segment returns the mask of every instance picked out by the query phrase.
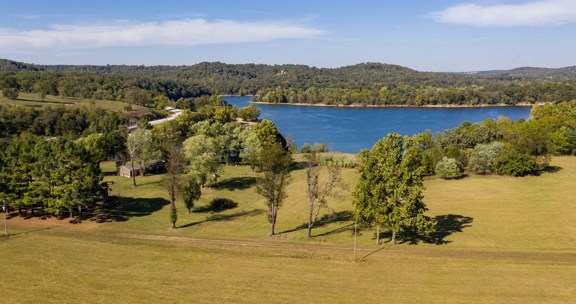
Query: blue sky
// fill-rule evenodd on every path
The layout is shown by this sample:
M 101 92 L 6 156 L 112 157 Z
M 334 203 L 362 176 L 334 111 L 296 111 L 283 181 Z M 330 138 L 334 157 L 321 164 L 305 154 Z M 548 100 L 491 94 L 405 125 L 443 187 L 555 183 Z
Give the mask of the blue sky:
M 378 1 L 374 0 L 333 0 L 237 1 L 197 0 L 193 1 L 109 0 L 91 1 L 73 0 L 1 0 L 0 23 L 0 58 L 40 64 L 100 64 L 159 65 L 187 65 L 205 61 L 219 61 L 229 63 L 303 64 L 320 67 L 336 67 L 364 62 L 379 62 L 403 65 L 420 71 L 471 71 L 512 68 L 525 66 L 558 67 L 576 66 L 576 0 L 433 0 Z

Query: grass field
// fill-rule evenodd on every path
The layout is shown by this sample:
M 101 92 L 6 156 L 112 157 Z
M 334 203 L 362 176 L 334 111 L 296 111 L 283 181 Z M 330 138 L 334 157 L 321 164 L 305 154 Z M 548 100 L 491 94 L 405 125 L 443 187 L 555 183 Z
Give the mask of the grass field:
M 77 107 L 98 107 L 108 111 L 121 112 L 125 112 L 125 108 L 129 105 L 127 103 L 107 100 L 95 100 L 63 97 L 57 96 L 47 95 L 43 102 L 38 94 L 30 93 L 20 93 L 18 98 L 15 102 L 1 95 L 0 96 L 0 105 L 7 107 L 35 107 L 54 106 Z M 144 115 L 150 112 L 147 108 L 133 104 L 133 109 L 132 114 L 137 115 Z
M 205 190 L 197 207 L 202 210 L 212 197 L 227 197 L 238 203 L 238 207 L 221 212 L 201 211 L 188 215 L 183 207 L 179 208 L 178 230 L 170 229 L 167 203 L 157 175 L 137 179 L 139 186 L 132 188 L 130 180 L 108 175 L 106 179 L 114 182 L 110 194 L 122 196 L 94 221 L 72 224 L 65 220 L 13 217 L 7 223 L 14 236 L 0 241 L 0 256 L 3 287 L 0 291 L 0 302 L 18 303 L 59 302 L 83 302 L 300 303 L 576 303 L 576 288 L 576 161 L 575 157 L 555 157 L 552 164 L 557 169 L 537 177 L 520 178 L 477 176 L 455 181 L 432 179 L 426 181 L 425 200 L 432 216 L 437 218 L 442 229 L 431 244 L 408 238 L 399 246 L 375 245 L 372 231 L 362 231 L 358 238 L 360 262 L 353 263 L 353 230 L 350 193 L 330 202 L 331 206 L 320 226 L 313 230 L 314 240 L 306 240 L 305 222 L 307 208 L 303 170 L 295 171 L 288 198 L 279 214 L 276 239 L 269 239 L 264 202 L 253 190 L 254 176 L 247 167 L 228 167 L 222 180 L 214 187 Z M 352 190 L 356 176 L 353 170 L 346 170 L 343 175 Z M 114 171 L 111 163 L 102 165 L 107 172 Z

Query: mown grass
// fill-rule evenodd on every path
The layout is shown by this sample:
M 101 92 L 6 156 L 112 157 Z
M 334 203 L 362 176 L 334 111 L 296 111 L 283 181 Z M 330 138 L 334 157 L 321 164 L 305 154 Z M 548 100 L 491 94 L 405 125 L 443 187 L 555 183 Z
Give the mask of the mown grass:
M 0 105 L 7 107 L 42 107 L 49 106 L 82 107 L 98 107 L 108 111 L 121 112 L 126 112 L 126 108 L 129 103 L 106 100 L 96 100 L 88 99 L 72 98 L 48 95 L 42 100 L 38 94 L 32 93 L 20 93 L 17 100 L 13 101 L 5 97 L 0 94 Z M 139 115 L 143 115 L 150 112 L 147 108 L 133 104 L 133 112 Z
M 132 198 L 118 199 L 122 207 L 112 206 L 105 222 L 85 221 L 74 226 L 67 221 L 11 218 L 8 225 L 15 235 L 0 242 L 3 282 L 2 299 L 11 303 L 26 302 L 140 302 L 325 303 L 572 303 L 576 297 L 576 226 L 572 223 L 576 217 L 576 157 L 556 157 L 552 164 L 559 170 L 536 177 L 518 178 L 479 176 L 453 181 L 430 179 L 426 181 L 425 200 L 432 216 L 440 220 L 443 229 L 432 244 L 408 238 L 398 246 L 375 246 L 372 231 L 363 231 L 359 237 L 358 263 L 353 263 L 350 193 L 330 202 L 333 213 L 338 215 L 314 230 L 314 240 L 306 241 L 306 230 L 299 227 L 306 222 L 307 208 L 303 170 L 294 171 L 289 197 L 280 211 L 277 231 L 284 232 L 269 240 L 264 201 L 252 189 L 254 174 L 247 167 L 228 167 L 220 183 L 204 191 L 198 206 L 204 206 L 214 197 L 226 197 L 238 203 L 238 207 L 220 212 L 196 212 L 188 215 L 180 203 L 178 229 L 170 229 L 166 196 L 159 183 L 160 175 L 138 178 L 139 187 L 132 187 L 130 180 L 107 175 L 106 180 L 115 181 L 110 193 Z M 352 189 L 356 176 L 354 170 L 344 170 L 344 177 Z M 113 171 L 113 165 L 108 163 L 103 166 L 106 171 Z

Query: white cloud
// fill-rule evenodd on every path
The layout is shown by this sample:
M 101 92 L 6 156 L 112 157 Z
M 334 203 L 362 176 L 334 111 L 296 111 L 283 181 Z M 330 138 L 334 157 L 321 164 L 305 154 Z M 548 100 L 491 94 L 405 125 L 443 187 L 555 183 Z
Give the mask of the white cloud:
M 475 3 L 469 4 L 461 4 L 447 8 L 441 11 L 430 14 L 433 19 L 438 22 L 487 27 L 535 26 L 560 25 L 570 23 L 576 23 L 576 0 L 541 0 L 518 4 L 503 4 L 488 6 L 483 6 Z
M 318 29 L 281 22 L 241 22 L 225 20 L 208 21 L 204 19 L 185 19 L 160 22 L 141 23 L 121 22 L 115 22 L 110 24 L 53 25 L 48 29 L 21 31 L 0 28 L 0 50 L 8 50 L 34 48 L 55 49 L 76 49 L 115 46 L 139 46 L 148 45 L 171 46 L 181 46 L 240 43 L 295 38 L 313 38 L 321 36 L 324 32 Z

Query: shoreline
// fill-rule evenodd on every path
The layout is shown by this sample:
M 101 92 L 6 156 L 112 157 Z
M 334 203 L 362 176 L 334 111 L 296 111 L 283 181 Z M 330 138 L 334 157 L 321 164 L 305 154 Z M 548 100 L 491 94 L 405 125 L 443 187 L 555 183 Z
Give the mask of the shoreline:
M 358 104 L 344 105 L 329 105 L 320 103 L 316 104 L 290 103 L 279 103 L 263 102 L 259 101 L 253 103 L 258 104 L 267 105 L 290 106 L 320 107 L 348 108 L 476 108 L 499 107 L 531 107 L 537 105 L 544 105 L 548 103 L 543 102 L 531 104 L 529 103 L 519 103 L 514 105 L 500 104 L 492 104 L 470 105 L 456 105 L 452 104 L 430 105 L 423 105 L 419 106 L 415 105 L 362 105 Z

